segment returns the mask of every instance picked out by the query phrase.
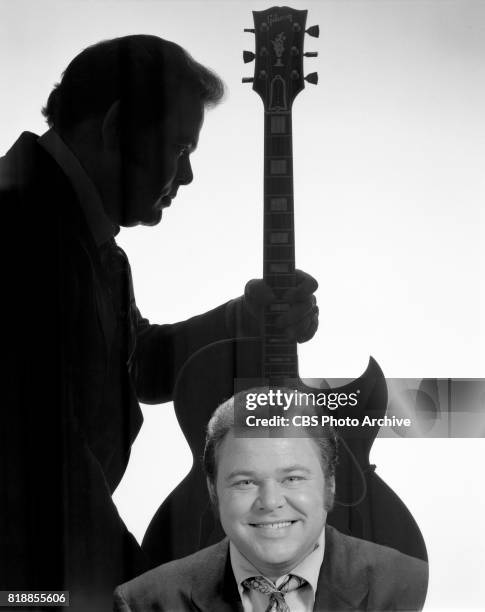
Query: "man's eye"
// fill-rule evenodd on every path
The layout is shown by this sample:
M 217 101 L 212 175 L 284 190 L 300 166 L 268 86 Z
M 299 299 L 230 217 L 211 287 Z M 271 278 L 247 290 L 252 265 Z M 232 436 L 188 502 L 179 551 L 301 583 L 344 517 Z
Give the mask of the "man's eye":
M 285 478 L 285 482 L 289 484 L 295 484 L 300 482 L 304 480 L 305 479 L 303 476 L 295 475 L 291 475 L 293 476 L 288 476 Z
M 233 487 L 241 489 L 244 489 L 249 488 L 254 485 L 254 481 L 249 479 L 243 479 L 233 483 Z

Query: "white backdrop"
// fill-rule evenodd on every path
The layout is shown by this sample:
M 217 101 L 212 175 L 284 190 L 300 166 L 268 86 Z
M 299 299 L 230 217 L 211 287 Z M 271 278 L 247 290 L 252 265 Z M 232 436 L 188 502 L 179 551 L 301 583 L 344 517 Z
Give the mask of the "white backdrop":
M 319 51 L 319 58 L 306 60 L 307 72 L 319 71 L 320 85 L 307 87 L 294 106 L 294 170 L 298 265 L 319 279 L 320 330 L 313 340 L 300 348 L 300 373 L 307 377 L 358 377 L 372 353 L 388 377 L 485 377 L 483 251 L 485 60 L 485 2 L 478 0 L 292 0 L 291 7 L 309 10 L 308 25 L 320 24 L 320 39 L 306 38 L 306 50 Z M 252 65 L 243 66 L 241 51 L 253 48 L 253 36 L 241 30 L 252 25 L 251 10 L 267 9 L 271 3 L 255 1 L 54 1 L 0 0 L 1 154 L 7 150 L 22 130 L 45 131 L 40 109 L 68 61 L 84 47 L 99 40 L 132 33 L 151 33 L 176 41 L 220 74 L 229 87 L 225 103 L 207 114 L 198 150 L 193 157 L 194 183 L 181 191 L 158 227 L 123 230 L 118 240 L 130 257 L 139 309 L 154 322 L 171 322 L 199 313 L 240 294 L 247 280 L 262 273 L 262 106 L 258 96 L 239 79 L 251 75 Z M 485 598 L 485 539 L 482 518 L 485 496 L 482 471 L 484 440 L 376 440 L 371 458 L 380 474 L 405 501 L 419 523 L 428 547 L 431 576 L 427 610 L 483 609 Z M 114 497 L 122 516 L 139 541 L 157 506 L 189 469 L 191 456 L 169 405 L 144 407 L 145 424 L 134 446 L 130 466 Z

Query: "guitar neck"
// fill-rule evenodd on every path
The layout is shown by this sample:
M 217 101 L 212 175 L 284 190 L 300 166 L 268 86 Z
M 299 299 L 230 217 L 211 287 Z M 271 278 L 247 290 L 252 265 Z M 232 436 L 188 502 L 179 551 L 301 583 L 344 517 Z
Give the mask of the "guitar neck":
M 287 378 L 298 378 L 298 366 L 296 341 L 290 341 L 282 330 L 275 326 L 275 322 L 289 307 L 283 296 L 288 289 L 295 286 L 295 246 L 292 143 L 291 110 L 284 112 L 265 112 L 264 131 L 264 245 L 263 268 L 264 279 L 276 295 L 277 301 L 265 309 L 263 337 L 263 377 L 269 380 L 270 384 L 282 385 Z
M 305 32 L 312 36 L 318 36 L 319 30 L 316 25 L 306 30 L 307 10 L 296 10 L 286 6 L 275 6 L 263 11 L 253 11 L 254 29 L 245 30 L 255 34 L 255 53 L 246 50 L 243 55 L 244 62 L 254 61 L 254 77 L 243 78 L 243 82 L 253 82 L 253 88 L 260 96 L 264 105 L 264 279 L 273 290 L 277 299 L 272 305 L 267 307 L 264 314 L 262 375 L 274 386 L 283 386 L 288 379 L 297 379 L 298 373 L 296 341 L 289 340 L 284 332 L 275 324 L 278 318 L 288 310 L 289 306 L 284 297 L 286 291 L 295 286 L 295 253 L 291 109 L 295 98 L 304 87 L 305 78 L 314 84 L 318 80 L 315 72 L 303 77 L 303 56 L 315 57 L 317 52 L 303 53 Z

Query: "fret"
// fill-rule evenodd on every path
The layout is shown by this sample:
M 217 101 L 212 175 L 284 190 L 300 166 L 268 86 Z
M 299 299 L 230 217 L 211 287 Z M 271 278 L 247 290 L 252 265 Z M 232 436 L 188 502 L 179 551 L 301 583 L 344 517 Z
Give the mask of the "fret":
M 268 361 L 272 360 L 275 363 L 275 359 L 280 357 L 286 361 L 290 361 L 296 357 L 296 347 L 287 345 L 286 347 L 276 345 L 272 345 L 266 344 L 266 354 Z
M 276 195 L 284 195 L 291 191 L 293 187 L 293 179 L 291 176 L 281 175 L 282 176 L 274 175 L 266 175 L 264 178 L 265 190 Z
M 294 286 L 294 274 L 289 274 L 284 277 L 277 275 L 266 275 L 266 281 L 270 286 L 274 290 L 279 290 L 288 289 Z
M 291 139 L 287 137 L 269 137 L 268 140 L 265 153 L 265 157 L 291 157 Z
M 271 352 L 271 356 L 268 352 L 266 352 L 266 357 L 267 361 L 271 361 L 276 364 L 276 359 L 282 359 L 286 362 L 290 362 L 291 360 L 296 358 L 297 354 L 296 350 L 296 346 L 286 346 L 284 351 L 282 346 L 266 344 L 265 346 L 266 350 Z
M 267 354 L 265 359 L 266 363 L 272 366 L 278 366 L 276 367 L 287 366 L 285 367 L 296 365 L 297 356 L 294 351 L 293 354 L 283 355 L 277 356 L 279 355 L 274 355 L 268 356 Z
M 291 227 L 293 223 L 293 215 L 285 210 L 282 211 L 278 210 L 267 210 L 265 214 L 267 223 L 276 224 L 280 224 L 285 227 Z M 285 206 L 288 210 L 288 203 L 286 202 Z
M 292 261 L 294 258 L 294 250 L 293 246 L 270 246 L 266 244 L 264 249 L 265 253 L 265 257 L 274 260 L 274 259 L 278 260 L 281 259 L 287 261 Z
M 293 232 L 293 227 L 287 224 L 277 220 L 272 219 L 267 222 L 267 230 L 270 235 L 281 233 L 288 234 Z M 273 241 L 270 242 L 274 243 Z
M 281 328 L 274 326 L 269 325 L 265 326 L 264 331 L 267 337 L 277 338 L 287 343 L 289 342 L 288 338 L 286 334 L 287 333 L 282 332 Z M 296 349 L 296 344 L 295 346 L 295 351 Z
M 275 325 L 282 313 L 283 312 L 273 312 L 269 311 L 267 316 L 266 323 L 269 326 Z
M 273 313 L 274 318 L 271 320 L 266 319 L 265 328 L 265 333 L 269 336 L 284 340 L 288 343 L 289 341 L 287 337 L 285 332 L 282 332 L 281 328 L 276 325 L 276 320 L 280 317 L 282 313 L 278 313 L 275 317 Z
M 278 261 L 282 260 L 289 261 L 293 260 L 294 249 L 293 238 L 293 232 L 277 232 L 269 230 L 270 231 L 265 232 L 265 238 L 264 245 L 267 258 Z M 282 237 L 284 233 L 285 238 Z
M 263 365 L 265 370 L 267 379 L 269 380 L 271 386 L 280 387 L 287 385 L 287 379 L 296 379 L 298 376 L 298 368 L 297 363 L 291 364 L 286 364 L 280 365 L 265 363 Z
M 271 213 L 265 220 L 265 223 L 267 231 L 284 230 L 293 230 L 293 221 L 292 216 L 284 213 L 282 214 Z

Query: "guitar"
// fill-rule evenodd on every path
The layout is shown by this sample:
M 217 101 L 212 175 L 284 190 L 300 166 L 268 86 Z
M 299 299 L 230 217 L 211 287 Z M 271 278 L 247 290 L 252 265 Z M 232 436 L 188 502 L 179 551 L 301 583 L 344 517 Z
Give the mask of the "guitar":
M 295 285 L 295 248 L 292 143 L 292 104 L 307 82 L 317 84 L 316 72 L 303 77 L 303 56 L 314 57 L 317 53 L 303 53 L 304 35 L 318 36 L 318 25 L 305 30 L 307 11 L 274 6 L 266 11 L 253 11 L 254 29 L 246 30 L 255 34 L 255 53 L 244 51 L 244 61 L 255 61 L 254 76 L 242 82 L 251 82 L 264 103 L 264 279 L 276 295 L 276 301 L 265 309 L 262 337 L 218 341 L 200 350 L 191 356 L 180 372 L 174 391 L 174 404 L 179 423 L 195 458 L 191 471 L 163 503 L 150 523 L 142 545 L 154 566 L 192 553 L 223 538 L 224 534 L 211 508 L 201 463 L 207 422 L 217 406 L 235 393 L 235 380 L 265 379 L 272 386 L 287 386 L 287 380 L 298 380 L 297 341 L 289 341 L 284 332 L 275 325 L 275 320 L 288 306 L 283 297 L 286 290 Z M 379 428 L 375 426 L 363 429 L 367 434 L 357 437 L 344 427 L 337 428 L 340 445 L 340 456 L 336 474 L 336 504 L 326 520 L 340 531 L 381 544 L 387 545 L 418 558 L 427 559 L 423 538 L 413 518 L 401 500 L 375 473 L 375 467 L 369 463 L 369 453 Z M 358 379 L 332 390 L 338 393 L 359 393 L 358 406 L 339 408 L 339 417 L 348 416 L 362 421 L 365 415 L 378 418 L 385 415 L 387 404 L 387 386 L 380 367 L 371 356 L 366 371 Z M 305 388 L 318 394 L 320 389 Z

